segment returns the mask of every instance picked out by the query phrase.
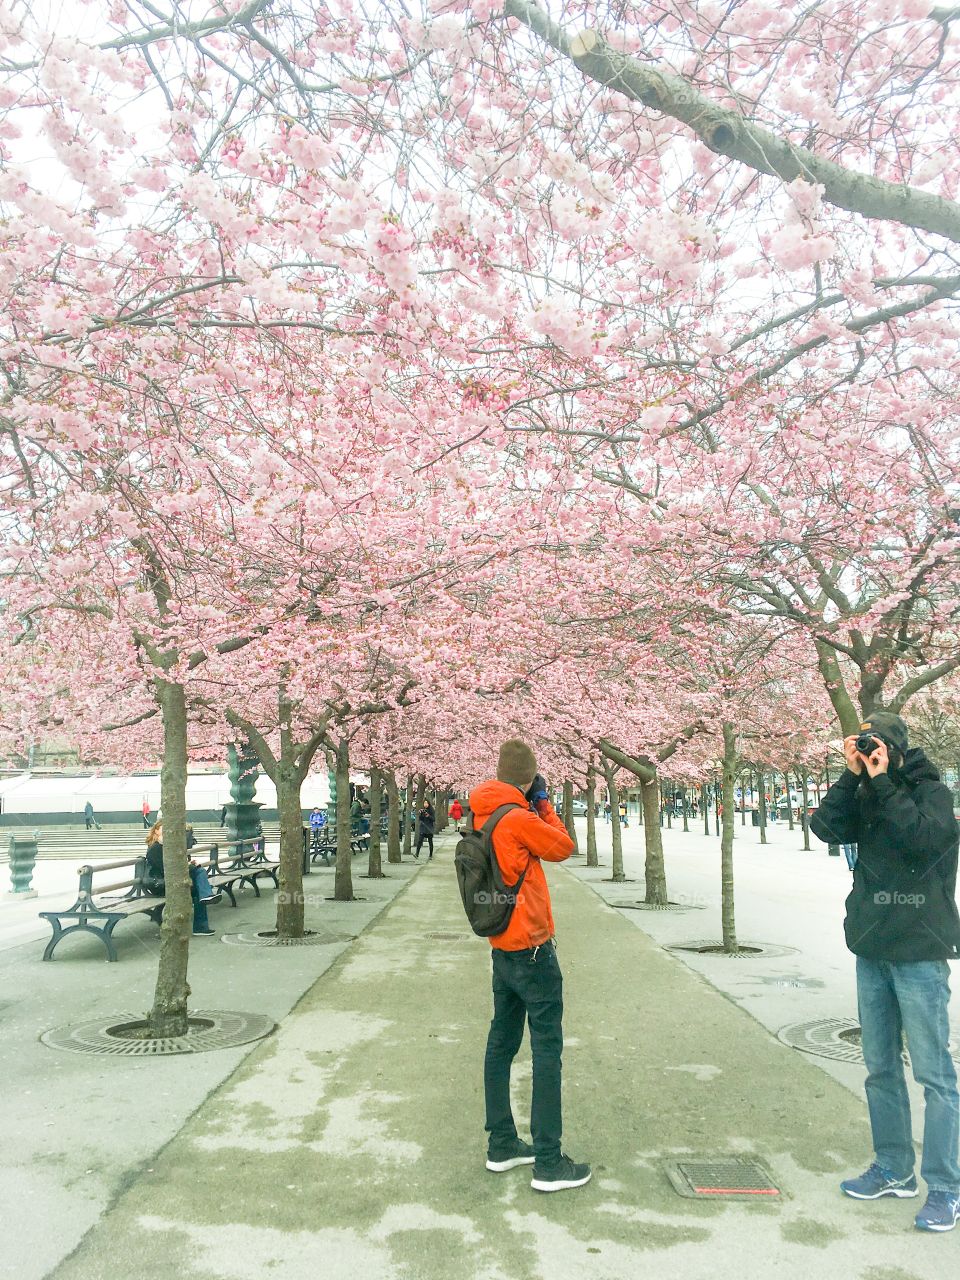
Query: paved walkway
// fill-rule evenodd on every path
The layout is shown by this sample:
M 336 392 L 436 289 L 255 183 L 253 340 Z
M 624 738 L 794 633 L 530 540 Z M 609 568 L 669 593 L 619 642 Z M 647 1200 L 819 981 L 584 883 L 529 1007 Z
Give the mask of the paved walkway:
M 294 1280 L 627 1280 L 640 1276 L 720 1279 L 775 1275 L 782 1280 L 808 1280 L 812 1272 L 846 1280 L 939 1280 L 956 1266 L 958 1238 L 923 1237 L 911 1228 L 916 1201 L 855 1205 L 837 1192 L 838 1177 L 867 1163 L 869 1140 L 864 1104 L 810 1061 L 788 1048 L 564 869 L 551 872 L 566 988 L 565 1145 L 573 1156 L 593 1161 L 595 1180 L 583 1190 L 543 1197 L 530 1190 L 528 1169 L 494 1176 L 483 1169 L 481 1061 L 490 1008 L 488 945 L 466 933 L 445 838 L 435 863 L 423 871 L 306 994 L 270 1040 L 262 1043 L 189 1119 L 175 1139 L 135 1178 L 73 1256 L 55 1271 L 56 1280 L 93 1280 L 131 1273 L 146 1280 L 258 1280 L 275 1274 Z M 757 1153 L 771 1165 L 786 1194 L 781 1203 L 706 1204 L 678 1198 L 662 1172 L 662 1160 L 688 1153 Z M 515 1069 L 518 1118 L 528 1115 L 529 1057 Z
M 89 1056 L 50 1049 L 38 1040 L 43 1031 L 112 1015 L 136 1018 L 150 1007 L 157 974 L 160 931 L 143 914 L 122 923 L 114 934 L 120 961 L 108 964 L 100 941 L 75 935 L 64 939 L 51 963 L 40 961 L 51 930 L 32 913 L 46 905 L 40 900 L 9 905 L 23 920 L 0 916 L 0 1277 L 41 1280 L 69 1254 L 123 1189 L 152 1167 L 152 1160 L 250 1053 L 250 1046 L 180 1057 Z M 354 859 L 355 892 L 365 900 L 348 903 L 331 902 L 334 871 L 318 867 L 306 881 L 308 927 L 324 930 L 323 946 L 274 948 L 225 944 L 218 938 L 192 940 L 190 960 L 191 1008 L 264 1013 L 279 1022 L 419 870 L 415 863 L 387 867 L 389 879 L 362 879 L 366 859 Z M 275 894 L 265 891 L 259 899 L 244 888 L 235 911 L 224 902 L 210 909 L 210 919 L 218 935 L 247 936 L 275 926 Z M 51 895 L 53 905 L 68 906 L 77 892 L 75 871 L 71 891 Z M 87 1274 L 117 1279 L 115 1270 L 96 1267 Z

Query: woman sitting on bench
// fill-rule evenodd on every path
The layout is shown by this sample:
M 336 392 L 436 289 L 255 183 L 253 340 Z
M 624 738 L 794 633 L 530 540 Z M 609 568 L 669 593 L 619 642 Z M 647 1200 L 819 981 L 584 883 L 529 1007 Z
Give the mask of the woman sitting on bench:
M 190 860 L 189 869 L 193 907 L 193 934 L 197 936 L 211 936 L 215 934 L 208 921 L 207 904 L 218 899 L 219 895 L 214 893 L 205 870 Z M 162 822 L 157 822 L 147 834 L 146 871 L 144 879 L 144 889 L 149 894 L 162 897 L 165 892 L 163 865 Z M 163 905 L 148 914 L 158 925 L 162 921 Z

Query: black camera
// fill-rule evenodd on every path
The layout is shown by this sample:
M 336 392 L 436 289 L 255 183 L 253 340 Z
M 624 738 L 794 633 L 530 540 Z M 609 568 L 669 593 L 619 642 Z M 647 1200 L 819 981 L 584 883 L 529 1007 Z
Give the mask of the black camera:
M 857 751 L 866 756 L 871 755 L 877 748 L 880 745 L 879 740 L 870 734 L 860 734 L 856 740 L 855 746 Z

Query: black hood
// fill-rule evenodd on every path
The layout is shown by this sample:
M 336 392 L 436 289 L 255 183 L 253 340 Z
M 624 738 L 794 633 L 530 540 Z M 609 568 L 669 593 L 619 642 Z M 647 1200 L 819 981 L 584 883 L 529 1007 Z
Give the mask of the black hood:
M 900 777 L 910 785 L 915 785 L 921 781 L 940 781 L 940 771 L 933 762 L 928 759 L 921 748 L 911 748 L 906 751 L 903 764 L 898 771 Z

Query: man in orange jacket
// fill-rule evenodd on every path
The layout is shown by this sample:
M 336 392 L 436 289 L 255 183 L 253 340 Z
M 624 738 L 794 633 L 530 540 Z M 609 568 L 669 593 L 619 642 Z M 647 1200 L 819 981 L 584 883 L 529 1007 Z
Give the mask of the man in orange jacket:
M 481 784 L 469 796 L 476 830 L 503 804 L 519 805 L 502 817 L 493 832 L 493 848 L 506 886 L 512 886 L 526 873 L 507 929 L 490 939 L 492 947 L 494 1014 L 488 1037 L 484 1067 L 486 1126 L 489 1136 L 487 1169 L 499 1173 L 521 1165 L 534 1165 L 531 1187 L 544 1192 L 580 1187 L 592 1177 L 589 1165 L 576 1163 L 561 1152 L 562 977 L 556 952 L 550 897 L 541 861 L 562 862 L 573 852 L 574 844 L 551 805 L 532 750 L 519 739 L 505 741 L 499 753 L 496 779 Z M 510 1101 L 510 1072 L 528 1020 L 533 1061 L 533 1093 L 531 1115 L 532 1147 L 518 1137 Z

